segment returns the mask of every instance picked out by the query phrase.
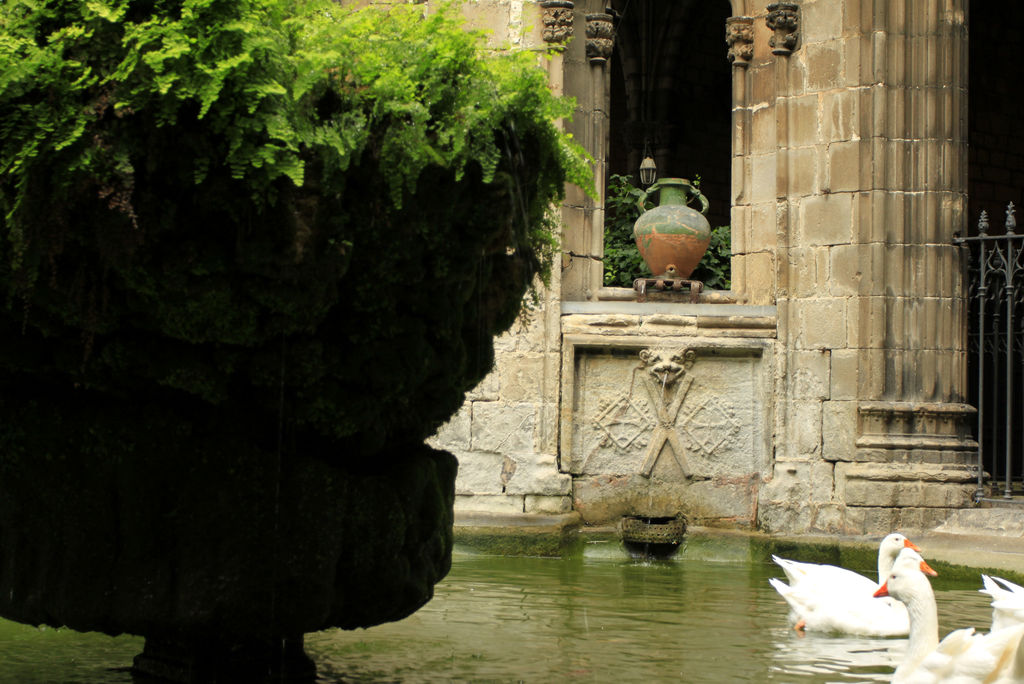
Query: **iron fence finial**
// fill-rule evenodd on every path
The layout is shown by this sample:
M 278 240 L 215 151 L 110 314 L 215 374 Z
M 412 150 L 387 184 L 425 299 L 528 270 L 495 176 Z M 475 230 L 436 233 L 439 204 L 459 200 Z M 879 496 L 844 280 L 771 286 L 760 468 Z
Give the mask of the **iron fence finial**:
M 1015 208 L 1013 202 L 1009 202 L 1006 211 L 1006 220 L 1005 225 L 1007 234 L 1013 234 L 1016 224 L 1014 216 L 1015 212 Z
M 978 226 L 979 234 L 986 235 L 989 227 L 989 222 L 987 212 L 986 210 L 982 209 L 979 217 Z

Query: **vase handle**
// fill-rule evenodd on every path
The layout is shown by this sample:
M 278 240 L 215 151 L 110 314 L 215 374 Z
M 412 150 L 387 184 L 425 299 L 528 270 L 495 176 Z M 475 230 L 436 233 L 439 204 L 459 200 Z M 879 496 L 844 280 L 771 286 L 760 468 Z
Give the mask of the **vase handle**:
M 702 215 L 706 215 L 709 210 L 709 200 L 697 189 L 687 182 L 685 191 L 688 196 L 687 203 L 692 199 L 696 199 L 700 202 L 700 207 L 699 211 Z
M 686 198 L 687 206 L 694 199 L 698 200 L 700 207 L 699 212 L 705 216 L 709 210 L 709 202 L 703 194 L 689 182 L 684 182 L 683 187 Z M 645 190 L 639 192 L 636 204 L 642 215 L 646 210 L 646 204 L 649 195 L 663 188 L 662 179 L 658 179 Z
M 660 180 L 657 180 L 645 190 L 640 190 L 637 195 L 636 206 L 639 208 L 641 215 L 647 211 L 646 204 L 649 195 L 657 191 L 661 187 Z

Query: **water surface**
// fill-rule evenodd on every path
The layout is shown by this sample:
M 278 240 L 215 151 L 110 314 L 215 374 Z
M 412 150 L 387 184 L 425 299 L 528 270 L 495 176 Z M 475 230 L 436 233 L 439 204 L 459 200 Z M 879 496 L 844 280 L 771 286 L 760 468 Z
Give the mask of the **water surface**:
M 437 586 L 434 600 L 406 620 L 358 631 L 330 630 L 307 636 L 307 650 L 319 664 L 319 682 L 612 682 L 852 682 L 887 681 L 905 646 L 904 639 L 874 639 L 815 635 L 799 636 L 788 626 L 786 605 L 766 581 L 782 574 L 774 564 L 743 546 L 708 549 L 695 544 L 670 561 L 646 562 L 630 560 L 616 542 L 598 542 L 571 558 L 499 557 L 456 551 L 450 575 Z M 131 676 L 122 669 L 142 647 L 142 639 L 34 628 L 0 620 L 0 683 L 130 683 Z M 980 579 L 946 580 L 934 579 L 942 634 L 965 625 L 987 628 L 991 618 L 986 596 L 979 593 Z

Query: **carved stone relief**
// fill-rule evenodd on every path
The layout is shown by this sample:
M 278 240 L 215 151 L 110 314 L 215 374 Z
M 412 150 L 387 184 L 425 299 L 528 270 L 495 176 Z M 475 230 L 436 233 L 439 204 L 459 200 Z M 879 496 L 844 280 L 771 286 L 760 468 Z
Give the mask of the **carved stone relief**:
M 683 417 L 682 424 L 687 440 L 687 446 L 691 453 L 699 452 L 711 458 L 728 442 L 733 440 L 739 436 L 741 425 L 736 418 L 737 408 L 735 404 L 726 398 L 708 395 L 688 408 Z
M 564 47 L 564 43 L 574 35 L 573 13 L 574 9 L 574 2 L 567 0 L 544 0 L 540 4 L 543 11 L 542 16 L 543 31 L 542 35 L 544 41 L 556 47 Z
M 640 474 L 649 478 L 657 461 L 668 444 L 672 455 L 682 474 L 687 478 L 691 474 L 676 425 L 682 404 L 694 379 L 686 373 L 696 361 L 696 353 L 692 350 L 666 350 L 644 349 L 639 354 L 644 372 L 642 377 L 652 404 L 657 412 L 657 420 L 640 469 Z
M 774 31 L 769 40 L 769 44 L 773 54 L 788 56 L 795 50 L 798 42 L 798 4 L 790 2 L 776 2 L 767 6 L 768 12 L 766 19 L 767 26 Z
M 579 361 L 575 389 L 577 408 L 569 470 L 578 475 L 634 476 L 681 482 L 757 471 L 754 436 L 761 434 L 759 428 L 748 424 L 758 420 L 750 360 L 702 359 L 694 349 L 678 348 L 649 348 L 627 354 L 587 354 Z
M 648 408 L 643 404 L 636 404 L 628 394 L 620 394 L 604 404 L 593 422 L 594 428 L 602 434 L 601 447 L 613 446 L 624 452 L 628 452 L 632 449 L 646 447 L 649 441 L 649 433 L 655 424 L 650 415 Z
M 733 16 L 726 19 L 726 42 L 728 46 L 727 60 L 735 66 L 747 67 L 751 61 L 754 53 L 753 44 L 753 17 L 745 16 Z

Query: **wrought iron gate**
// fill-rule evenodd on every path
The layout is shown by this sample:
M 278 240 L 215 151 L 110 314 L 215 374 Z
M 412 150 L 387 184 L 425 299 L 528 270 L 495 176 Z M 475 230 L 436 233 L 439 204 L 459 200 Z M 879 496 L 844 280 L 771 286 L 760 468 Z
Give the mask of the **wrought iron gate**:
M 975 436 L 979 445 L 978 491 L 975 499 L 1007 501 L 1022 494 L 1022 474 L 1024 470 L 1024 398 L 1020 395 L 1024 384 L 1024 240 L 1024 234 L 1016 233 L 1015 208 L 1011 202 L 1007 208 L 1004 235 L 990 234 L 987 214 L 982 210 L 977 236 L 953 239 L 955 243 L 969 248 L 966 276 L 969 305 L 968 332 L 968 399 L 978 410 Z

